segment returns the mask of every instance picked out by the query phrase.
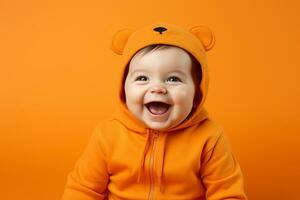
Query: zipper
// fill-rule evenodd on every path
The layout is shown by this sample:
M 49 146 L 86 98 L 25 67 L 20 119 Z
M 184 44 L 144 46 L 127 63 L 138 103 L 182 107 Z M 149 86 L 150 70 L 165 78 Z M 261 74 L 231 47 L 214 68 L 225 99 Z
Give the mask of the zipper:
M 152 148 L 150 156 L 150 163 L 149 161 L 150 168 L 150 189 L 148 197 L 149 200 L 153 199 L 154 183 L 154 172 L 153 168 L 154 164 L 156 141 L 159 136 L 159 133 L 155 131 L 151 131 L 151 130 L 150 128 L 150 132 L 153 132 L 152 139 Z

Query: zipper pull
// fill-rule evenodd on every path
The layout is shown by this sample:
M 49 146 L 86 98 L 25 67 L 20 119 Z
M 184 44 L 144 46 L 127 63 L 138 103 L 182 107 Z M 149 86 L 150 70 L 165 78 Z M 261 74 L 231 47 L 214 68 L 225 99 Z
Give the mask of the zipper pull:
M 154 139 L 158 138 L 159 136 L 159 132 L 157 131 L 153 131 L 153 135 Z

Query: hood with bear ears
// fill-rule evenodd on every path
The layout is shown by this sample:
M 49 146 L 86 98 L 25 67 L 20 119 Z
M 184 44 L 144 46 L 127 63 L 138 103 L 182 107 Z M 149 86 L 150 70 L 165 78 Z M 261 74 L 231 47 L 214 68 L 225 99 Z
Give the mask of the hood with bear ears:
M 116 32 L 112 38 L 111 47 L 113 52 L 121 56 L 121 72 L 119 84 L 119 91 L 115 114 L 114 117 L 117 120 L 130 130 L 140 134 L 146 134 L 146 143 L 142 152 L 137 181 L 139 184 L 144 165 L 145 159 L 151 140 L 151 130 L 138 120 L 134 116 L 127 108 L 124 98 L 124 88 L 125 70 L 134 54 L 144 47 L 154 44 L 167 44 L 177 46 L 184 49 L 193 55 L 197 61 L 201 64 L 202 78 L 199 86 L 202 97 L 194 112 L 187 118 L 177 126 L 167 130 L 161 136 L 160 142 L 158 146 L 160 154 L 157 157 L 157 166 L 156 173 L 158 178 L 160 191 L 163 192 L 163 185 L 161 184 L 163 175 L 165 146 L 167 135 L 174 131 L 198 124 L 208 118 L 208 113 L 203 106 L 207 95 L 209 77 L 208 72 L 207 60 L 205 52 L 210 50 L 215 45 L 215 37 L 212 31 L 206 26 L 200 25 L 192 27 L 188 29 L 172 24 L 166 23 L 153 23 L 138 29 L 124 28 Z
M 124 85 L 123 85 L 125 69 L 136 52 L 149 45 L 156 44 L 167 44 L 177 46 L 184 49 L 193 55 L 201 65 L 202 75 L 202 79 L 199 86 L 202 96 L 201 100 L 195 111 L 185 120 L 179 125 L 168 130 L 168 132 L 188 127 L 197 124 L 208 117 L 208 113 L 203 106 L 207 95 L 209 81 L 207 61 L 205 52 L 211 50 L 215 43 L 215 37 L 211 29 L 203 25 L 194 26 L 188 29 L 173 24 L 165 23 L 153 23 L 138 29 L 126 28 L 121 29 L 115 33 L 113 37 L 112 36 L 111 48 L 113 52 L 121 56 L 121 75 L 119 81 L 119 89 L 117 111 L 114 116 L 118 120 L 128 128 L 137 132 L 145 133 L 147 128 L 147 127 L 135 118 L 129 111 L 124 100 Z

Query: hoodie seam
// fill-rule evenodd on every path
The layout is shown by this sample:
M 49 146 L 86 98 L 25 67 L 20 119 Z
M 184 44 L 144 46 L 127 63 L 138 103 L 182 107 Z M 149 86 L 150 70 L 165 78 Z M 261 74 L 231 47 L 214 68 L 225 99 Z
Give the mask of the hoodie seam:
M 103 132 L 101 129 L 102 128 L 98 125 L 96 128 L 96 145 L 97 143 L 96 147 L 99 152 L 104 156 L 106 171 L 109 172 L 108 167 L 108 159 L 107 159 L 108 157 L 105 151 L 104 150 L 103 146 L 102 146 L 100 141 L 101 137 L 102 139 L 104 138 L 100 136 L 102 136 Z
M 204 157 L 215 148 L 223 133 L 223 129 L 220 129 L 219 133 L 216 140 L 211 148 L 204 153 Z

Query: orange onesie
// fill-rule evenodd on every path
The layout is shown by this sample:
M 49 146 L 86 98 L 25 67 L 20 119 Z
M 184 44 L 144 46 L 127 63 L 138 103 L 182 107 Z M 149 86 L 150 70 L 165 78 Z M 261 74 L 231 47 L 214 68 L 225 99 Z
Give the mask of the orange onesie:
M 111 46 L 113 52 L 121 55 L 123 71 L 138 50 L 152 44 L 168 44 L 180 47 L 191 53 L 201 64 L 202 78 L 199 86 L 202 96 L 196 110 L 181 123 L 173 128 L 163 131 L 154 130 L 146 126 L 134 117 L 132 113 L 128 110 L 124 101 L 124 92 L 123 85 L 125 72 L 120 78 L 120 84 L 119 97 L 116 104 L 116 112 L 112 117 L 98 124 L 95 128 L 85 150 L 68 176 L 62 200 L 99 200 L 103 199 L 114 200 L 132 200 L 153 199 L 176 200 L 247 200 L 244 190 L 243 177 L 240 167 L 230 147 L 228 139 L 223 130 L 222 126 L 210 118 L 203 104 L 207 95 L 209 77 L 206 56 L 205 52 L 209 50 L 214 46 L 215 38 L 211 30 L 205 26 L 195 26 L 189 29 L 166 23 L 154 23 L 136 30 L 126 28 L 119 31 L 113 36 Z

